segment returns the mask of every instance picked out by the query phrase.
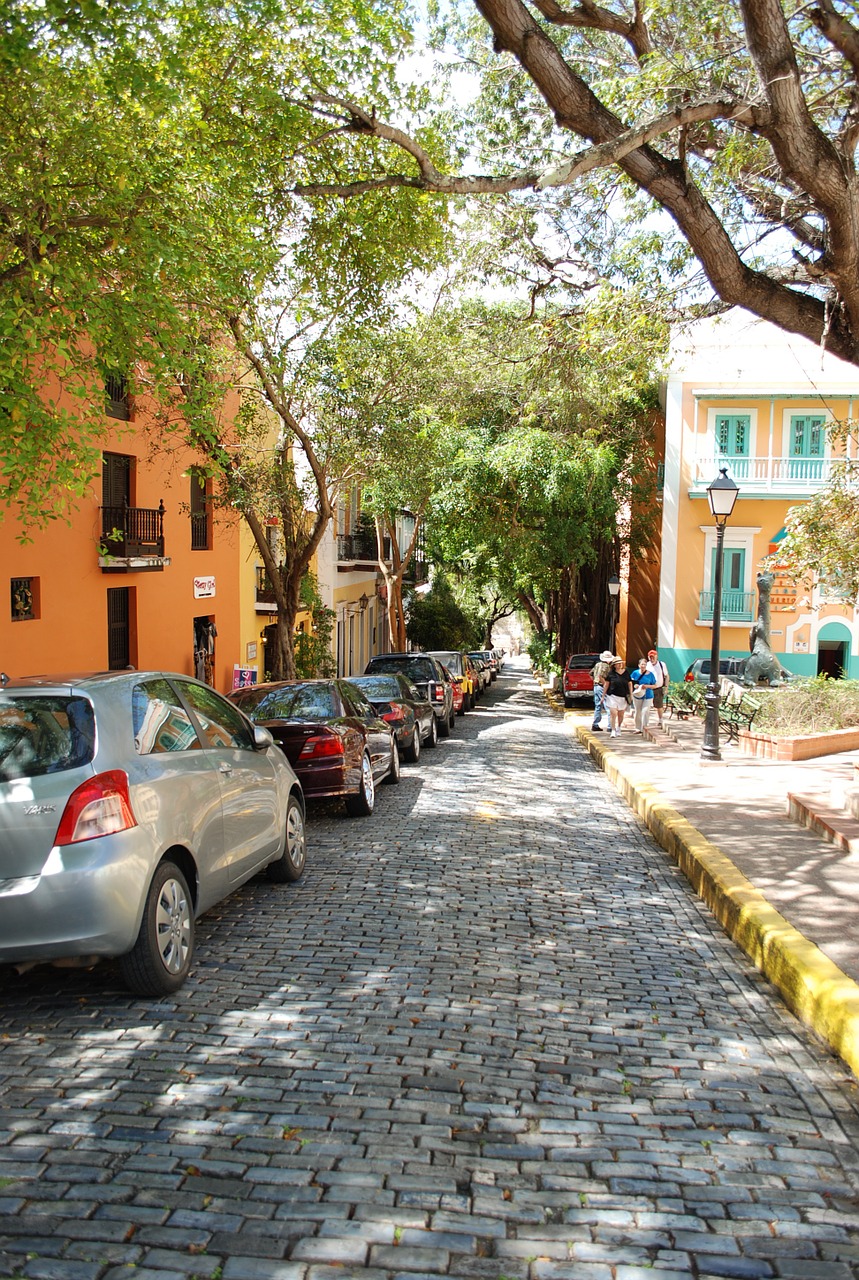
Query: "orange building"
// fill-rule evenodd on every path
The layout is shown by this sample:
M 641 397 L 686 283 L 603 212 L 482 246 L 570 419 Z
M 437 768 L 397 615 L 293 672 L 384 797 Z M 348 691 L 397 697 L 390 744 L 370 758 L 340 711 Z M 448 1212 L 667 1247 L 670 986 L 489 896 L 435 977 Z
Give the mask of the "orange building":
M 240 579 L 248 569 L 240 548 L 239 515 L 213 507 L 206 497 L 212 483 L 196 477 L 192 468 L 200 461 L 190 450 L 176 446 L 167 451 L 153 450 L 145 410 L 131 403 L 121 380 L 108 381 L 102 463 L 68 521 L 57 519 L 22 546 L 19 525 L 8 513 L 0 528 L 0 555 L 9 592 L 5 609 L 0 604 L 0 668 L 11 676 L 66 673 L 124 668 L 159 669 L 199 675 L 223 693 L 232 689 L 234 667 L 247 659 L 240 642 Z

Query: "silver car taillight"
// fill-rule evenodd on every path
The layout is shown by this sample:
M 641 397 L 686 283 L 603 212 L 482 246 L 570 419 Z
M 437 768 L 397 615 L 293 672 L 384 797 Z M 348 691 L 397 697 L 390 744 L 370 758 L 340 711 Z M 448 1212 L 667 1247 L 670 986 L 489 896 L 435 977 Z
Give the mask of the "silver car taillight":
M 131 807 L 127 774 L 120 769 L 101 773 L 83 783 L 69 796 L 54 841 L 56 846 L 68 845 L 111 834 L 134 827 L 137 823 Z

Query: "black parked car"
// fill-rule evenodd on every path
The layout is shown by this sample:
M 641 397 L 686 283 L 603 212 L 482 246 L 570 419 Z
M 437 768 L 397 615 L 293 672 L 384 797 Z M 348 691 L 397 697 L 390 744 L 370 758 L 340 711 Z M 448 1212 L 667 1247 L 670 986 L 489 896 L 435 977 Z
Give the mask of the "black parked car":
M 394 731 L 401 754 L 407 760 L 417 763 L 423 743 L 435 748 L 438 738 L 437 722 L 432 706 L 409 679 L 399 671 L 388 674 L 382 673 L 353 677 L 350 683 L 362 690 L 380 717 L 390 725 Z
M 407 652 L 382 654 L 371 658 L 365 669 L 365 675 L 400 672 L 406 676 L 430 702 L 436 716 L 439 736 L 446 738 L 454 726 L 456 714 L 454 708 L 451 682 L 445 675 L 439 662 L 428 654 Z
M 380 718 L 361 690 L 342 678 L 267 683 L 235 691 L 229 696 L 253 722 L 267 728 L 290 762 L 307 798 L 342 796 L 350 817 L 371 814 L 375 804 L 375 784 L 380 780 L 397 783 L 400 775 L 399 750 L 391 727 Z

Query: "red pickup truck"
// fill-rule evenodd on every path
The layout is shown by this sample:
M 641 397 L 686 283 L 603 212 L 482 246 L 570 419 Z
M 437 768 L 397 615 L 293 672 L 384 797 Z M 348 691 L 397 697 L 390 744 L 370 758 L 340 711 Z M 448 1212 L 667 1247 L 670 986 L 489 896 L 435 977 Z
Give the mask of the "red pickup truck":
M 574 700 L 584 698 L 593 694 L 593 680 L 590 673 L 595 665 L 599 660 L 599 654 L 574 654 L 568 659 L 563 676 L 563 694 L 565 707 L 570 707 Z

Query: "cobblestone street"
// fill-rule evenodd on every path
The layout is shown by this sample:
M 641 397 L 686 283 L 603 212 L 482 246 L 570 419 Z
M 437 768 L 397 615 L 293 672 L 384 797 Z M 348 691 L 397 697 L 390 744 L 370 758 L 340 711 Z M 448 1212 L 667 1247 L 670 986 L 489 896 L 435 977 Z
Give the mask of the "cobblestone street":
M 108 965 L 88 972 L 43 969 L 5 978 L 0 1017 L 0 1276 L 45 1280 L 388 1280 L 439 1276 L 501 1280 L 658 1280 L 665 1277 L 780 1277 L 835 1280 L 859 1275 L 859 1099 L 854 1079 L 799 1025 L 696 899 L 685 880 L 550 711 L 525 667 L 507 667 L 485 700 L 393 787 L 381 787 L 373 817 L 348 820 L 335 805 L 310 813 L 306 878 L 292 887 L 255 880 L 198 922 L 197 965 L 178 996 L 159 1002 L 131 1000 Z

